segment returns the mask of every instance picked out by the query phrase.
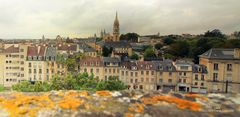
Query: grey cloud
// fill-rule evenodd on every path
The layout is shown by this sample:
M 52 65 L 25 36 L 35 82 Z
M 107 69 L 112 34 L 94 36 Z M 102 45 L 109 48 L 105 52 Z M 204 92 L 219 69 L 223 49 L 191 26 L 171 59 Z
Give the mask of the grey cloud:
M 162 34 L 176 34 L 189 33 L 198 34 L 210 29 L 219 28 L 226 33 L 230 33 L 236 30 L 240 30 L 240 18 L 239 14 L 240 8 L 240 0 L 168 0 L 170 1 L 162 0 L 23 0 L 0 0 L 0 38 L 40 38 L 44 33 L 46 37 L 54 38 L 55 36 L 59 34 L 63 36 L 89 36 L 95 33 L 99 33 L 101 29 L 105 29 L 110 32 L 112 31 L 112 26 L 116 10 L 119 14 L 121 33 L 134 32 L 141 34 L 150 34 L 159 32 Z

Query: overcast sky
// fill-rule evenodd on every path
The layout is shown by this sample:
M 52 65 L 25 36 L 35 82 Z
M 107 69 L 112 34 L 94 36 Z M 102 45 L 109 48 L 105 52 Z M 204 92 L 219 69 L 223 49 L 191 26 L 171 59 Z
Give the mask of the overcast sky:
M 225 33 L 230 33 L 236 30 L 240 30 L 240 0 L 0 0 L 0 38 L 41 38 L 44 33 L 46 38 L 55 38 L 57 34 L 66 37 L 84 37 L 92 35 L 97 32 L 98 36 L 101 29 L 105 29 L 109 32 L 112 32 L 112 26 L 116 11 L 118 11 L 120 23 L 120 33 L 136 32 L 141 35 L 148 34 L 155 34 L 159 31 L 161 35 L 170 34 L 180 34 L 185 33 L 198 34 L 203 33 L 208 30 L 211 30 L 216 28 L 221 30 Z

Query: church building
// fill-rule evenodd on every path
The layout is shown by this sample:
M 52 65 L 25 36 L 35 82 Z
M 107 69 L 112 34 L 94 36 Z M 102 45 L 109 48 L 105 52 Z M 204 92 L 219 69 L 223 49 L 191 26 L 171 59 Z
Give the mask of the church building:
M 105 42 L 110 42 L 108 41 L 112 42 L 110 41 L 115 42 L 119 41 L 120 33 L 119 29 L 120 31 L 119 25 L 118 15 L 116 12 L 116 14 L 113 26 L 113 34 L 107 33 L 104 31 L 106 30 L 102 31 L 101 32 L 101 39 L 102 37 Z

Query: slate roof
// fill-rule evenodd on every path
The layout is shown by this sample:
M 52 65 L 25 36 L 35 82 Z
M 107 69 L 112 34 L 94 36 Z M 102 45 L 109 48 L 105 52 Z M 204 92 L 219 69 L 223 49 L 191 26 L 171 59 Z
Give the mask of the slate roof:
M 92 37 L 94 38 L 76 38 L 77 42 L 80 43 L 95 43 L 96 42 L 96 38 Z
M 198 56 L 201 57 L 206 58 L 221 59 L 236 59 L 238 58 L 234 58 L 234 49 L 223 49 L 217 48 L 213 48 L 207 51 L 201 55 Z
M 176 71 L 176 67 L 173 65 L 172 61 L 166 60 L 162 61 L 157 61 L 153 63 L 158 67 L 156 69 L 160 71 L 167 72 L 175 72 Z
M 194 73 L 207 73 L 207 67 L 203 65 L 194 64 L 192 67 L 193 74 Z
M 56 50 L 56 48 L 54 47 L 47 47 L 45 56 L 48 57 L 48 56 L 55 57 L 57 53 Z
M 122 61 L 118 58 L 116 57 L 103 57 L 103 62 L 107 62 L 118 63 Z
M 96 52 L 96 50 L 90 46 L 84 43 L 80 44 L 79 45 L 79 49 L 81 49 L 85 52 Z
M 100 45 L 108 47 L 117 48 L 131 48 L 131 47 L 130 43 L 122 41 L 118 41 L 120 42 L 106 42 L 102 43 L 104 42 L 99 42 Z

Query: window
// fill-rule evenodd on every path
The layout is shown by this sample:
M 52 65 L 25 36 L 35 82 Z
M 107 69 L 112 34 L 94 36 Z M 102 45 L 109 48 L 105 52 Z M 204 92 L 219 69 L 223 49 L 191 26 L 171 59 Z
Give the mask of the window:
M 227 64 L 227 71 L 232 71 L 232 64 Z
M 186 83 L 186 79 L 183 79 L 183 83 Z
M 151 75 L 154 75 L 154 71 L 151 71 Z
M 218 70 L 218 64 L 216 63 L 214 63 L 214 70 Z
M 182 82 L 182 79 L 179 79 L 179 82 Z
M 195 85 L 198 85 L 198 82 L 195 82 Z
M 29 69 L 29 73 L 32 73 L 31 69 Z
M 217 81 L 218 79 L 218 73 L 213 73 L 213 81 Z
M 138 83 L 138 79 L 135 79 L 135 83 Z
M 201 83 L 201 86 L 204 86 L 204 83 Z
M 168 83 L 172 83 L 172 79 L 168 79 Z
M 198 80 L 198 74 L 195 74 L 195 80 Z
M 36 69 L 34 69 L 34 73 L 37 73 Z
M 185 71 L 183 75 L 186 76 L 186 72 Z
M 87 72 L 87 69 L 85 67 L 84 72 Z
M 46 72 L 49 73 L 49 69 L 47 69 Z
M 145 72 L 141 71 L 141 75 L 145 74 L 143 73 Z
M 24 55 L 19 56 L 22 58 L 24 58 Z
M 149 75 L 149 71 L 146 71 L 146 75 Z
M 180 69 L 183 70 L 188 70 L 188 66 L 180 66 Z
M 204 81 L 204 75 L 201 75 L 201 80 Z
M 107 73 L 107 69 L 105 69 L 105 73 Z
M 113 73 L 117 72 L 115 71 L 117 70 L 113 69 Z
M 31 67 L 32 66 L 30 62 L 28 66 Z
M 133 72 L 130 73 L 131 77 L 133 77 Z
M 163 79 L 159 79 L 159 82 L 162 83 L 163 81 Z
M 172 72 L 169 72 L 169 76 L 172 76 Z
M 99 69 L 97 67 L 96 72 L 99 73 Z
M 133 83 L 133 79 L 130 79 L 130 83 Z
M 138 73 L 136 71 L 135 73 L 135 77 L 138 77 Z
M 160 76 L 162 76 L 163 72 L 160 72 Z
M 90 72 L 93 73 L 93 69 L 91 69 Z
M 124 71 L 122 71 L 122 76 L 124 76 Z
M 39 74 L 43 73 L 42 72 L 42 69 L 39 69 Z

